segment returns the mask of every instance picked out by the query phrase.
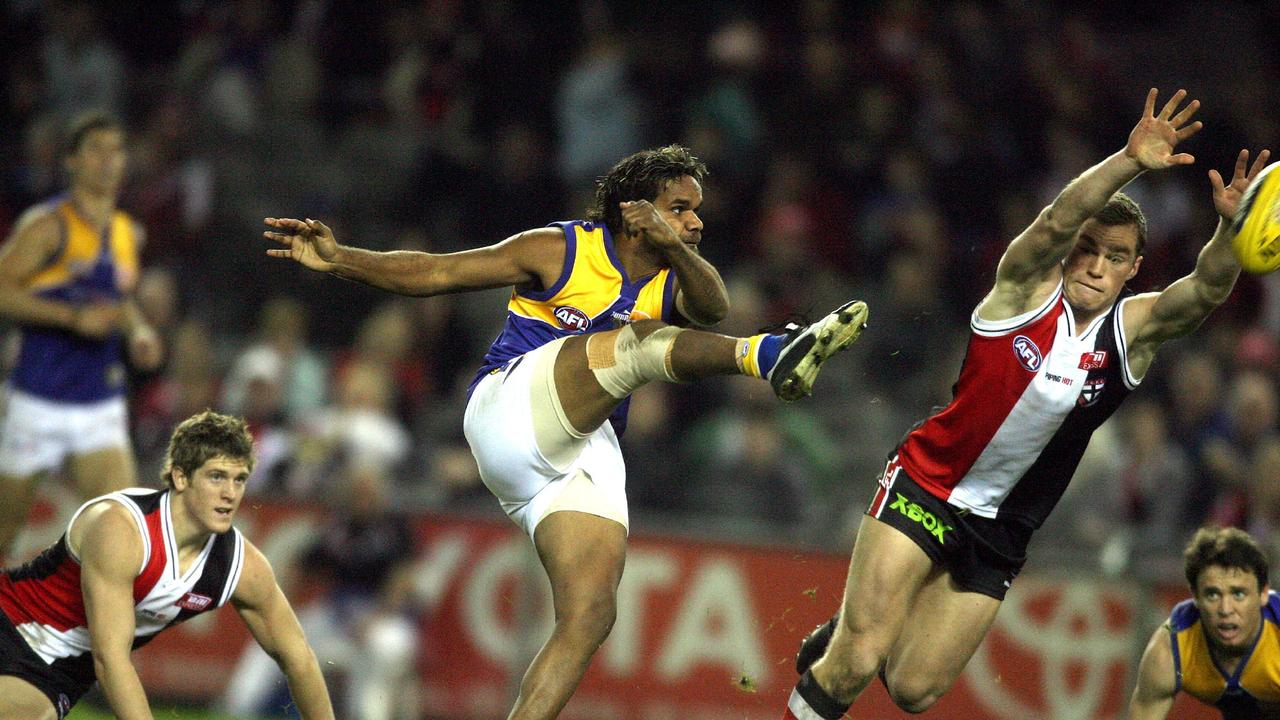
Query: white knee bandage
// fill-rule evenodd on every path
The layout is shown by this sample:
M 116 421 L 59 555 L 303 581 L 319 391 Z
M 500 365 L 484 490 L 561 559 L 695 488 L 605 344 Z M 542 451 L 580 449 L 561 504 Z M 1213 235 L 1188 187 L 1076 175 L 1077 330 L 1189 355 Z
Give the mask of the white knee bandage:
M 679 382 L 672 371 L 671 353 L 675 338 L 682 330 L 671 326 L 664 326 L 640 340 L 631 325 L 616 331 L 594 334 L 588 337 L 587 344 L 588 365 L 600 384 L 612 397 L 620 399 L 624 398 L 646 383 L 655 380 Z

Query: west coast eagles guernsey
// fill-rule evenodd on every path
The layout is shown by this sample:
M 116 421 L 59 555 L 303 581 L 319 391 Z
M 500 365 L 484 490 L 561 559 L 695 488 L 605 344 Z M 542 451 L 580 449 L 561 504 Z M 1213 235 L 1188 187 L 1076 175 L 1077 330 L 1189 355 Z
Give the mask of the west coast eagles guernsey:
M 27 288 L 45 298 L 81 305 L 105 301 L 119 301 L 136 279 L 138 269 L 136 224 L 125 212 L 115 211 L 105 232 L 100 233 L 78 212 L 69 197 L 61 196 L 47 202 L 60 224 L 61 240 L 58 251 L 28 282 Z M 19 356 L 10 378 L 13 388 L 55 402 L 91 403 L 123 395 L 125 374 L 122 362 L 122 342 L 118 334 L 99 340 L 82 337 L 66 329 L 32 325 L 23 327 Z
M 1126 289 L 1117 302 L 1080 332 L 1061 285 L 1039 308 L 1009 320 L 993 322 L 980 319 L 975 309 L 971 319 L 971 338 L 951 403 L 910 432 L 898 450 L 900 464 L 921 487 L 952 505 L 989 518 L 1011 518 L 1038 528 L 1063 494 L 1092 435 L 1139 383 L 1129 370 L 1121 315 L 1132 293 Z
M 1171 637 L 1177 688 L 1222 711 L 1224 720 L 1241 720 L 1280 717 L 1280 597 L 1272 591 L 1261 611 L 1263 619 L 1261 632 L 1249 652 L 1232 673 L 1225 673 L 1212 656 L 1199 611 L 1192 600 L 1183 601 L 1174 608 L 1167 624 Z
M 471 388 L 486 374 L 503 367 L 532 350 L 560 338 L 615 329 L 634 320 L 653 319 L 671 322 L 674 311 L 675 275 L 667 267 L 645 277 L 630 279 L 616 255 L 612 236 L 604 224 L 580 221 L 551 223 L 565 234 L 566 246 L 563 269 L 556 282 L 545 290 L 514 289 L 508 304 L 508 314 L 504 329 L 488 350 Z M 624 430 L 627 404 L 624 400 L 610 419 L 619 434 Z
M 70 521 L 68 528 L 90 504 L 105 500 L 117 502 L 129 510 L 138 526 L 144 549 L 143 561 L 133 585 L 135 608 L 134 648 L 142 646 L 167 627 L 227 603 L 233 593 L 243 568 L 244 541 L 238 530 L 212 536 L 184 574 L 179 574 L 177 543 L 171 523 L 170 492 L 133 488 L 92 499 L 80 507 Z M 36 558 L 21 567 L 0 572 L 0 609 L 33 651 L 49 665 L 77 681 L 86 690 L 96 681 L 80 579 L 81 566 L 78 559 L 69 552 L 66 532 L 59 541 Z

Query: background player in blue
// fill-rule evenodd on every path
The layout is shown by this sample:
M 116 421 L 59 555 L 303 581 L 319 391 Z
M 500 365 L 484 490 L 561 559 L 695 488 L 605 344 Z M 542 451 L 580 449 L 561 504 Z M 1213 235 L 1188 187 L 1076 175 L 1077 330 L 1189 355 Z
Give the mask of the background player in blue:
M 1194 535 L 1184 551 L 1184 569 L 1193 597 L 1175 606 L 1169 619 L 1152 636 L 1142 658 L 1129 709 L 1130 720 L 1163 720 L 1171 709 L 1180 690 L 1223 711 L 1224 720 L 1240 720 L 1280 716 L 1280 600 L 1269 588 L 1267 558 L 1251 536 L 1237 528 L 1203 528 Z
M 628 519 L 622 459 L 616 435 L 624 425 L 626 397 L 649 380 L 686 381 L 713 375 L 744 374 L 768 379 L 784 401 L 808 394 L 822 361 L 855 340 L 866 316 L 865 304 L 850 302 L 810 326 L 791 326 L 782 333 L 736 338 L 676 327 L 687 322 L 718 323 L 729 307 L 720 273 L 697 252 L 704 228 L 699 215 L 705 166 L 682 147 L 671 146 L 626 157 L 601 179 L 589 220 L 558 223 L 520 233 L 490 247 L 439 255 L 417 252 L 372 252 L 339 245 L 328 227 L 318 221 L 268 218 L 266 236 L 285 247 L 267 251 L 312 268 L 402 294 L 422 296 L 514 285 L 505 329 L 490 348 L 472 385 L 463 427 L 484 480 L 510 517 L 531 536 L 551 585 L 556 623 L 551 635 L 526 672 L 510 718 L 553 718 L 569 699 L 616 617 L 616 591 L 623 571 Z
M 37 480 L 63 466 L 84 498 L 134 485 L 136 472 L 127 423 L 123 345 L 137 366 L 151 370 L 161 362 L 161 343 L 130 297 L 138 278 L 138 247 L 143 237 L 139 225 L 115 206 L 127 167 L 124 130 L 109 116 L 94 112 L 76 119 L 70 127 L 64 165 L 70 182 L 68 192 L 27 210 L 19 219 L 0 253 L 0 317 L 19 325 L 22 335 L 18 359 L 9 379 L 0 428 L 0 530 L 0 561 L 24 521 Z

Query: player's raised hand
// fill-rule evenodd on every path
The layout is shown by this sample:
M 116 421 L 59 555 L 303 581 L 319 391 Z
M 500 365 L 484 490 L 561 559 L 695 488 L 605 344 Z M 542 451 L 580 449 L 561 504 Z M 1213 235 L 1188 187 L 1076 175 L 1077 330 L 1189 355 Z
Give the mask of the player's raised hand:
M 681 242 L 680 238 L 667 222 L 660 215 L 656 207 L 646 200 L 620 202 L 624 226 L 629 234 L 638 234 L 648 244 L 660 250 L 679 246 Z
M 1242 149 L 1237 158 L 1232 178 L 1229 183 L 1224 183 L 1223 178 L 1215 168 L 1208 171 L 1213 191 L 1213 201 L 1216 210 L 1221 217 L 1230 222 L 1234 219 L 1243 195 L 1253 180 L 1267 165 L 1270 155 L 1269 149 L 1262 149 L 1250 167 L 1248 162 L 1250 153 L 1247 149 Z
M 290 258 L 311 269 L 324 272 L 332 270 L 334 261 L 340 248 L 330 228 L 319 221 L 310 219 L 302 220 L 287 218 L 266 218 L 264 222 L 277 230 L 264 231 L 264 236 L 281 244 L 283 248 L 268 249 L 267 254 L 274 257 Z
M 1158 114 L 1154 111 L 1158 90 L 1152 87 L 1147 95 L 1143 116 L 1131 132 L 1125 151 L 1128 156 L 1136 161 L 1143 169 L 1156 170 L 1193 163 L 1195 158 L 1189 153 L 1173 153 L 1177 144 L 1199 131 L 1203 125 L 1200 121 L 1190 121 L 1201 105 L 1197 99 L 1178 109 L 1187 94 L 1185 90 L 1180 89 L 1168 100 Z

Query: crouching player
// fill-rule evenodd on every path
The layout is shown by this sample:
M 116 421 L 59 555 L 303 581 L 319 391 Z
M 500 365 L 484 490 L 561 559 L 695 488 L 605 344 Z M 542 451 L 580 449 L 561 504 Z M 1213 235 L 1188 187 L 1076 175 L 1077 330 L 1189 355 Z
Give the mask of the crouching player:
M 1236 528 L 1198 530 L 1184 551 L 1185 573 L 1194 597 L 1175 606 L 1169 619 L 1152 636 L 1142 658 L 1130 706 L 1130 720 L 1164 720 L 1180 690 L 1222 711 L 1224 720 L 1239 720 L 1280 717 L 1280 597 L 1269 590 L 1267 559 L 1251 536 Z
M 252 440 L 243 420 L 207 411 L 182 421 L 171 436 L 164 474 L 166 490 L 129 489 L 93 498 L 74 514 L 62 539 L 26 565 L 0 572 L 0 720 L 59 720 L 98 681 L 115 715 L 122 720 L 148 720 L 153 717 L 129 653 L 168 627 L 231 602 L 256 640 L 281 666 L 303 720 L 333 719 L 334 715 L 318 663 L 265 557 L 232 526 L 253 462 Z

